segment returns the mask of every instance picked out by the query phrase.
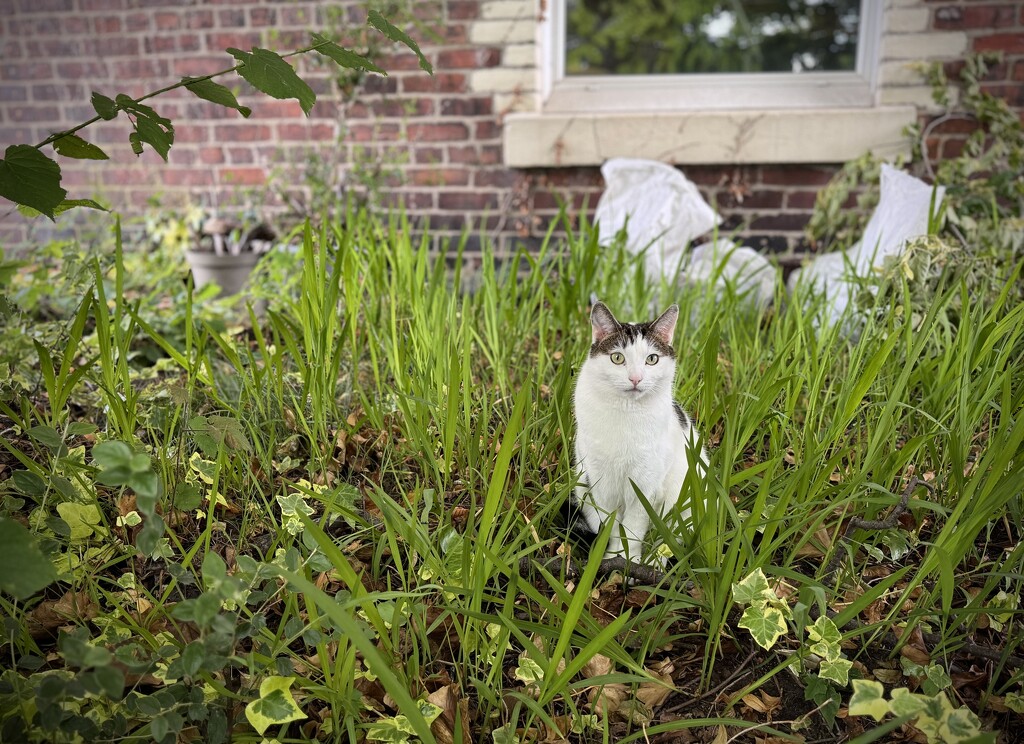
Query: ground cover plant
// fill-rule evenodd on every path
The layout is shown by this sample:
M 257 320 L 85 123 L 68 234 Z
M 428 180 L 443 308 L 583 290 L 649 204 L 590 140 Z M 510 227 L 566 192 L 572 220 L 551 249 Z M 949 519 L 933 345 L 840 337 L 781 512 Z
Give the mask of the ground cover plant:
M 769 315 L 753 316 L 739 298 L 651 285 L 636 259 L 582 231 L 507 260 L 433 255 L 402 222 L 351 211 L 342 220 L 297 232 L 294 251 L 274 250 L 260 265 L 251 297 L 269 301 L 264 315 L 190 291 L 180 255 L 123 252 L 119 236 L 97 253 L 63 243 L 3 272 L 0 516 L 4 671 L 0 673 L 0 739 L 7 741 L 815 741 L 847 740 L 992 741 L 1021 722 L 1022 690 L 1020 613 L 1024 447 L 1024 310 L 1016 295 L 1022 265 L 1010 263 L 969 291 L 958 271 L 894 272 L 866 302 L 874 309 L 855 343 L 814 324 L 814 308 L 780 298 Z M 672 559 L 664 572 L 600 563 L 602 536 L 593 557 L 567 541 L 559 510 L 574 486 L 570 462 L 573 376 L 589 345 L 588 307 L 596 294 L 624 317 L 641 318 L 670 298 L 681 303 L 679 398 L 693 410 L 712 452 L 711 478 L 690 484 L 695 528 L 681 535 L 656 527 L 654 539 Z

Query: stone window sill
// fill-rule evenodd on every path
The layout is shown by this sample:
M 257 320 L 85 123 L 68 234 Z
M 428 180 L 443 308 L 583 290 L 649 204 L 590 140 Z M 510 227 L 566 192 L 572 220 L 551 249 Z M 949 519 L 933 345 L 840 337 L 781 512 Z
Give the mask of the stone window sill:
M 902 129 L 916 120 L 916 109 L 912 105 L 856 108 L 634 113 L 511 113 L 504 120 L 504 157 L 506 166 L 517 168 L 598 165 L 613 157 L 637 157 L 679 164 L 841 163 L 870 151 L 885 159 L 909 152 L 909 142 Z

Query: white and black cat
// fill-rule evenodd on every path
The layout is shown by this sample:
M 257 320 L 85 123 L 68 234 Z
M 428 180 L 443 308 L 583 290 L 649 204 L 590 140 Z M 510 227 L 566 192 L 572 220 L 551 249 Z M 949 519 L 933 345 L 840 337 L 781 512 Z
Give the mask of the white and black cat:
M 699 457 L 698 474 L 705 474 L 709 460 L 688 415 L 673 398 L 676 363 L 672 342 L 679 311 L 674 304 L 652 323 L 619 323 L 604 303 L 595 303 L 591 314 L 592 340 L 589 356 L 580 369 L 574 396 L 574 408 L 577 425 L 575 451 L 579 482 L 577 496 L 588 528 L 596 533 L 607 518 L 614 520 L 605 558 L 625 553 L 634 562 L 641 559 L 642 542 L 650 525 L 649 515 L 633 489 L 634 483 L 659 515 L 666 515 L 679 500 L 684 479 L 697 453 Z M 691 510 L 684 508 L 680 517 L 686 520 Z

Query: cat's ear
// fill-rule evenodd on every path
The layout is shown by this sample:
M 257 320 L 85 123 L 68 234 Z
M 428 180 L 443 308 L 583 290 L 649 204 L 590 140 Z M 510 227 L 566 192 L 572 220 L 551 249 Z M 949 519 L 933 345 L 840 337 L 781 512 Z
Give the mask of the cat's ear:
M 656 320 L 651 325 L 651 329 L 656 337 L 667 346 L 671 346 L 673 341 L 676 323 L 678 318 L 679 310 L 678 305 L 673 304 Z
M 597 302 L 594 306 L 591 313 L 592 333 L 592 343 L 598 343 L 608 336 L 619 331 L 621 327 L 609 309 L 601 302 Z

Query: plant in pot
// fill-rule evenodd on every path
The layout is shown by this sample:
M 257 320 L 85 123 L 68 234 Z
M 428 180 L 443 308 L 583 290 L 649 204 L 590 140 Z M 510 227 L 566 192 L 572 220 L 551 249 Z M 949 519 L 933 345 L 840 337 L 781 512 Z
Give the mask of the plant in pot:
M 272 248 L 277 233 L 265 222 L 245 215 L 239 219 L 214 212 L 204 214 L 195 226 L 192 239 L 185 252 L 197 289 L 213 282 L 220 287 L 222 295 L 233 295 L 239 292 L 262 255 Z

